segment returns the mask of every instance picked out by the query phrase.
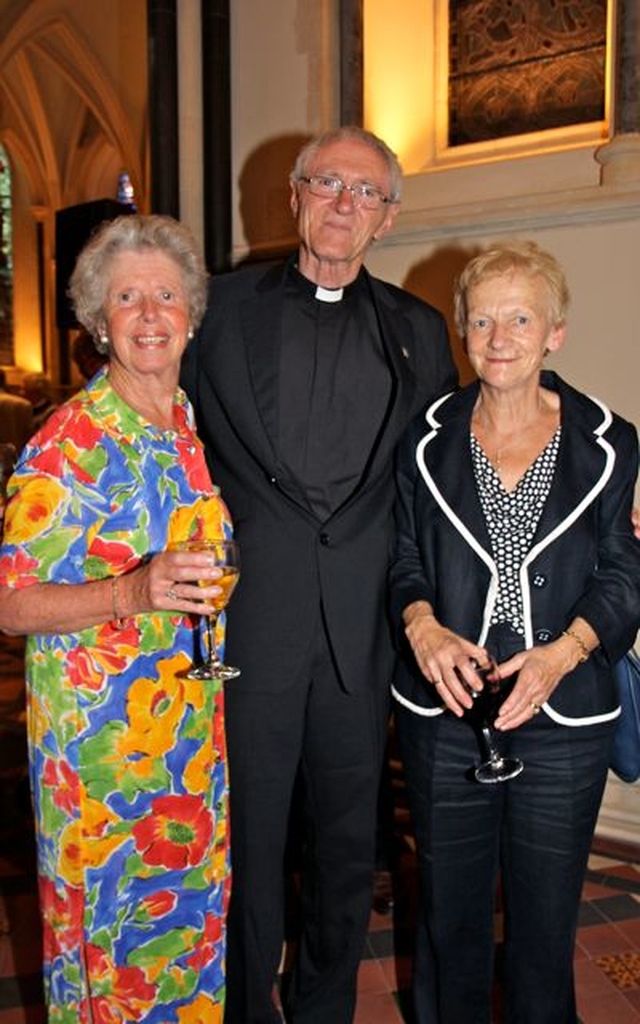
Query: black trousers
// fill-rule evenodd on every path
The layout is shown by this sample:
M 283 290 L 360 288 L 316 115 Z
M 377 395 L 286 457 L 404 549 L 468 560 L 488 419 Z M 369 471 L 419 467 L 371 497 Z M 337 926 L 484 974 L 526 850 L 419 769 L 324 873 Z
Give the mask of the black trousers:
M 320 626 L 317 649 L 311 653 L 305 673 L 282 693 L 251 693 L 231 681 L 226 690 L 226 714 L 231 798 L 232 892 L 228 923 L 227 974 L 227 1004 L 224 1024 L 273 1024 L 281 1019 L 272 998 L 283 941 L 284 893 L 284 861 L 290 808 L 296 777 L 300 774 L 304 804 L 304 857 L 301 886 L 301 939 L 286 1008 L 287 1020 L 295 1024 L 351 1024 L 356 1000 L 358 967 L 368 926 L 371 906 L 377 800 L 387 716 L 387 699 L 374 693 L 348 694 L 340 685 Z
M 478 784 L 468 770 L 480 757 L 473 727 L 449 714 L 425 718 L 397 705 L 395 715 L 417 843 L 421 892 L 421 908 L 414 976 L 414 999 L 417 1024 L 490 1024 L 494 948 L 493 915 L 497 880 L 500 873 L 504 905 L 504 1024 L 576 1024 L 573 972 L 573 956 L 582 884 L 606 778 L 613 725 L 609 723 L 573 728 L 554 723 L 544 712 L 514 732 L 499 735 L 500 750 L 523 759 L 524 771 L 511 781 L 490 785 Z

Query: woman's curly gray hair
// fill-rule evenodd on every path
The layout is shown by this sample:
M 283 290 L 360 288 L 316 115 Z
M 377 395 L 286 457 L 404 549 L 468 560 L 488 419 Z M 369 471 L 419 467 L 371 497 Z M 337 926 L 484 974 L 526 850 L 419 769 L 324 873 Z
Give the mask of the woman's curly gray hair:
M 207 273 L 203 258 L 193 235 L 185 225 L 171 217 L 162 215 L 140 215 L 136 214 L 118 217 L 101 225 L 95 232 L 81 251 L 70 279 L 68 291 L 78 320 L 92 335 L 98 351 L 105 352 L 108 347 L 101 338 L 105 325 L 104 305 L 109 285 L 111 260 L 124 251 L 156 250 L 164 253 L 176 263 L 181 272 L 187 298 L 190 328 L 195 329 L 200 325 L 206 307 Z

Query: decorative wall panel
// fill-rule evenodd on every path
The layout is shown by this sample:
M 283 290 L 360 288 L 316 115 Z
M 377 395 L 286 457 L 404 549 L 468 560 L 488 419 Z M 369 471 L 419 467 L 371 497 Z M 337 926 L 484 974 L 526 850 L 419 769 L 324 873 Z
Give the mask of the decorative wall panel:
M 605 81 L 607 0 L 449 0 L 449 145 L 453 146 L 602 120 L 605 115 Z

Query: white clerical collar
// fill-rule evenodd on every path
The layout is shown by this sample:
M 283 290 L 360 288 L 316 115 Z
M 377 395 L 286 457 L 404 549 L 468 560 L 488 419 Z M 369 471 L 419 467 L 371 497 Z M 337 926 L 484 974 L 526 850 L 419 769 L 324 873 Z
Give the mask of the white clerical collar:
M 318 285 L 315 292 L 315 298 L 323 302 L 334 303 L 342 300 L 344 292 L 343 288 L 328 289 Z

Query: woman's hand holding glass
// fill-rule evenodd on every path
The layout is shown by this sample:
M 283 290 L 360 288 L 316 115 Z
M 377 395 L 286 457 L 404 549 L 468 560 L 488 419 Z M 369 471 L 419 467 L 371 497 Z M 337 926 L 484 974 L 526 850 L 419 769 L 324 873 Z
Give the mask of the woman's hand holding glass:
M 432 682 L 443 704 L 459 718 L 466 715 L 476 731 L 482 752 L 482 763 L 474 768 L 475 779 L 482 783 L 497 783 L 513 778 L 523 770 L 523 763 L 517 758 L 509 758 L 502 755 L 495 742 L 494 725 L 501 704 L 508 694 L 514 679 L 501 678 L 495 661 L 485 648 L 471 643 L 440 624 L 426 602 L 417 602 L 405 609 L 406 634 L 418 664 L 427 679 Z
M 201 551 L 178 550 L 173 547 L 154 556 L 139 569 L 118 578 L 121 604 L 120 614 L 124 617 L 149 611 L 173 611 L 196 615 L 207 614 L 214 609 L 214 601 L 220 596 L 222 589 L 217 581 L 222 577 L 222 571 L 211 554 Z
M 552 694 L 564 676 L 574 669 L 581 659 L 580 649 L 570 637 L 565 634 L 550 643 L 536 646 L 518 653 L 497 667 L 501 678 L 517 675 L 517 682 L 502 706 L 495 722 L 496 729 L 506 731 L 517 728 L 535 715 Z M 580 620 L 580 632 L 595 645 L 597 637 L 584 620 Z
M 441 700 L 457 717 L 461 717 L 473 707 L 472 691 L 482 689 L 483 684 L 473 667 L 474 663 L 481 666 L 487 663 L 487 653 L 485 649 L 459 636 L 439 623 L 427 602 L 419 601 L 405 608 L 405 634 L 411 647 L 418 666 L 427 680 L 434 685 Z

